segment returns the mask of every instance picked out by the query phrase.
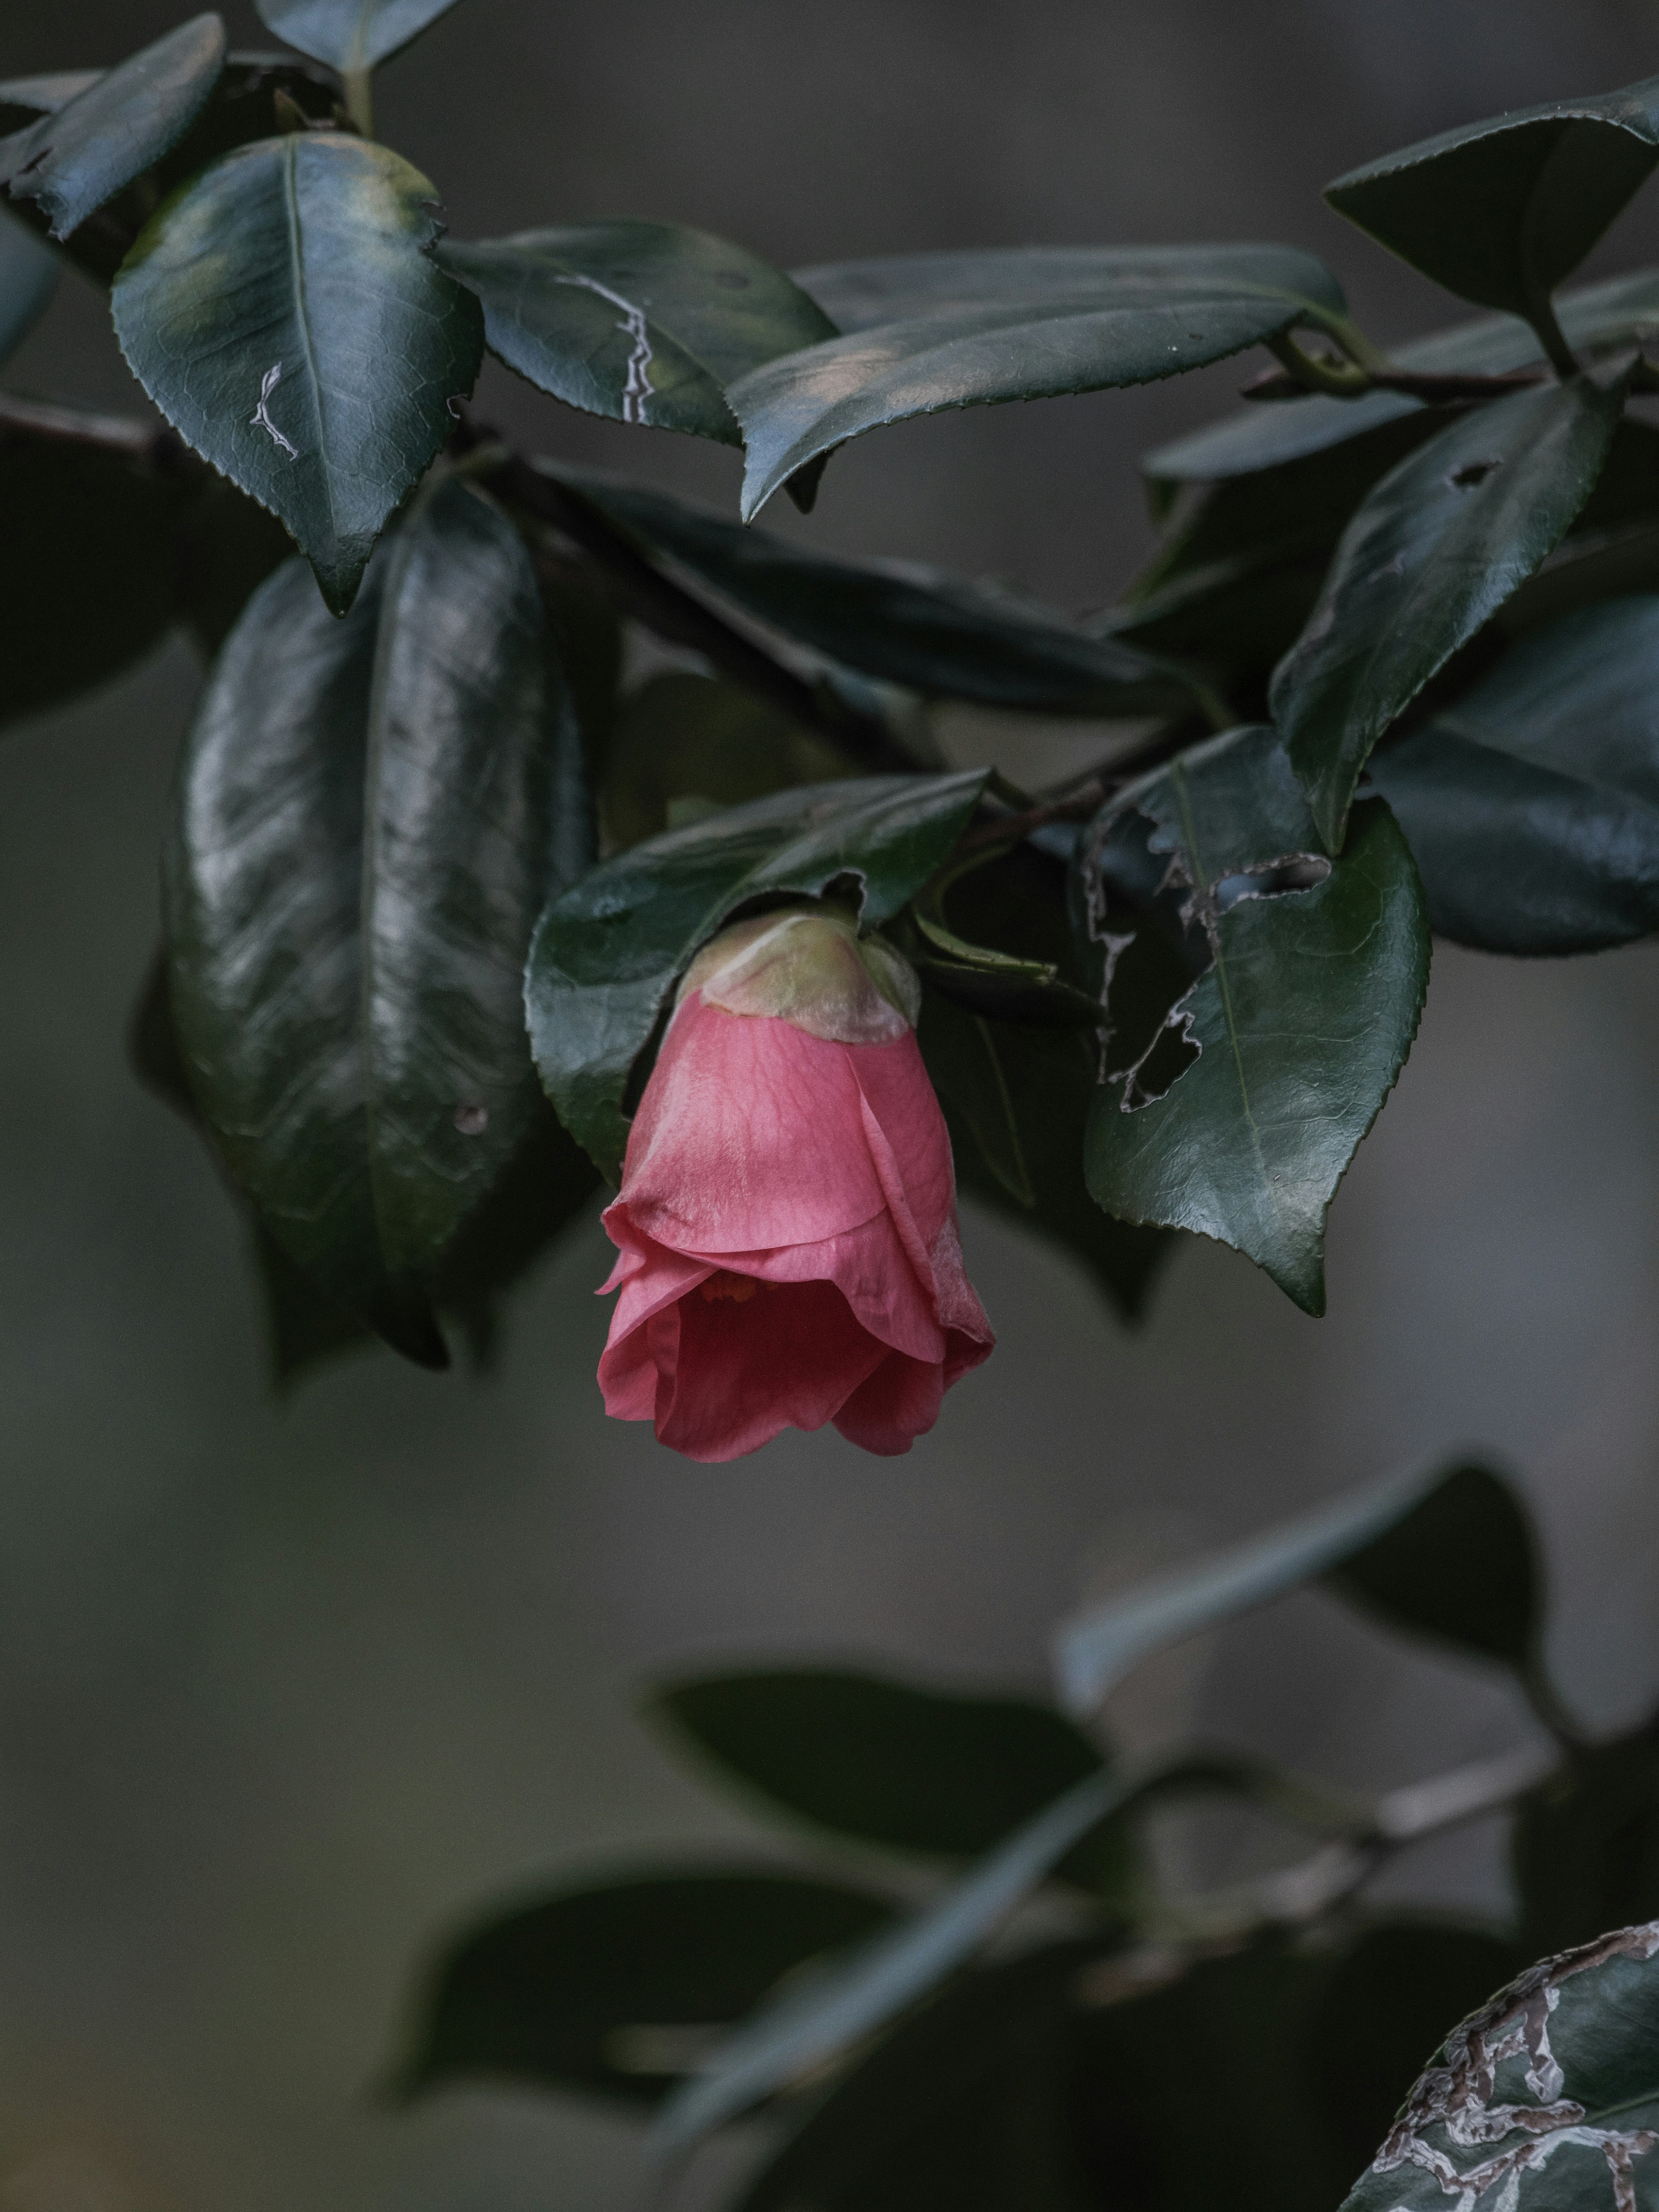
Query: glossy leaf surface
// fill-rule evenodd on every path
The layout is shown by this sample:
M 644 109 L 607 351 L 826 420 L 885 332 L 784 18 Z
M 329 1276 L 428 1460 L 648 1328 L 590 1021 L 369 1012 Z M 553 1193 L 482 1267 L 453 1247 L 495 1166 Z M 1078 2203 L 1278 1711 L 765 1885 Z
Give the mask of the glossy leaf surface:
M 437 1966 L 401 2085 L 408 2094 L 457 2081 L 508 2079 L 650 2104 L 688 2067 L 683 2053 L 696 2042 L 671 2031 L 720 2027 L 748 2013 L 791 1969 L 869 1935 L 890 1917 L 882 1899 L 848 1887 L 768 1872 L 723 1871 L 652 1875 L 573 1890 L 511 1909 L 464 1935 Z
M 1431 678 L 1540 564 L 1565 533 L 1595 485 L 1620 410 L 1623 395 L 1580 378 L 1569 385 L 1517 394 L 1454 422 L 1390 471 L 1360 507 L 1343 536 L 1319 601 L 1300 639 L 1273 674 L 1271 708 L 1327 848 L 1337 849 L 1356 780 L 1373 744 Z
M 1212 480 L 1266 469 L 1324 450 L 1403 416 L 1433 415 L 1423 401 L 1408 394 L 1377 389 L 1350 400 L 1311 394 L 1286 403 L 1253 404 L 1214 424 L 1177 439 L 1145 456 L 1142 467 L 1155 484 Z M 1659 272 L 1650 268 L 1564 293 L 1554 302 L 1560 328 L 1577 352 L 1593 360 L 1659 334 Z M 1399 368 L 1421 374 L 1500 375 L 1530 369 L 1545 358 L 1537 336 L 1525 323 L 1505 313 L 1468 320 L 1393 348 L 1390 358 Z
M 1061 1703 L 1068 1711 L 1083 1715 L 1095 1711 L 1116 1683 L 1143 1660 L 1330 1572 L 1407 1521 L 1457 1473 L 1438 1465 L 1415 1468 L 1295 1517 L 1262 1535 L 1171 1570 L 1077 1614 L 1060 1626 L 1054 1639 L 1054 1663 Z
M 519 978 L 532 921 L 548 889 L 559 752 L 578 744 L 556 678 L 547 666 L 533 572 L 516 532 L 480 495 L 454 478 L 437 489 L 375 571 L 372 596 L 337 623 L 290 563 L 259 590 L 222 653 L 191 740 L 167 883 L 173 1002 L 193 1085 L 232 1170 L 297 1263 L 414 1358 L 441 1358 L 427 1302 L 443 1254 L 533 1126 L 538 1097 L 522 1031 Z
M 951 1856 L 976 1856 L 1103 1765 L 1100 1751 L 1075 1725 L 1048 1707 L 1019 1698 L 967 1696 L 931 1690 L 867 1674 L 800 1669 L 701 1677 L 659 1690 L 652 1703 L 721 1772 L 759 1796 L 768 1808 L 847 1838 L 894 1849 Z
M 670 555 L 709 586 L 775 629 L 852 668 L 921 693 L 1036 712 L 1136 715 L 1187 706 L 1191 691 L 1178 672 L 1124 644 L 1091 635 L 1060 613 L 969 578 L 909 562 L 859 562 L 805 553 L 775 536 L 734 524 L 665 495 L 582 472 L 561 470 L 559 477 L 656 550 Z
M 52 112 L 0 142 L 0 183 L 9 183 L 14 198 L 37 200 L 48 220 L 52 235 L 63 239 L 134 178 L 154 165 L 181 138 L 205 103 L 224 65 L 227 43 L 222 18 L 211 12 L 197 16 L 94 81 Z
M 1429 936 L 1421 888 L 1403 836 L 1379 802 L 1357 811 L 1346 849 L 1326 871 L 1316 832 L 1272 730 L 1252 727 L 1210 741 L 1133 787 L 1098 817 L 1080 852 L 1077 883 L 1085 921 L 1097 902 L 1102 850 L 1116 821 L 1131 813 L 1152 821 L 1152 853 L 1169 855 L 1177 881 L 1192 887 L 1213 962 L 1176 1003 L 1139 1056 L 1097 1089 L 1090 1117 L 1085 1173 L 1096 1200 L 1121 1218 L 1197 1231 L 1248 1254 L 1308 1313 L 1323 1311 L 1323 1223 L 1337 1185 L 1398 1075 L 1416 1030 L 1428 979 Z M 1275 878 L 1292 861 L 1312 887 L 1275 889 Z M 1103 965 L 1112 959 L 1109 930 L 1096 935 Z
M 1569 614 L 1517 643 L 1488 677 L 1425 726 L 1372 759 L 1371 778 L 1395 810 L 1421 871 L 1434 929 L 1458 941 L 1500 952 L 1553 955 L 1595 950 L 1652 933 L 1659 923 L 1659 596 L 1618 599 Z
M 312 562 L 325 598 L 337 613 L 349 605 L 378 533 L 454 425 L 447 402 L 470 392 L 482 354 L 482 318 L 475 299 L 437 270 L 422 249 L 437 234 L 428 181 L 388 149 L 333 131 L 313 131 L 257 143 L 224 156 L 155 214 L 119 274 L 112 299 L 117 332 L 133 372 L 168 419 L 218 470 L 277 514 Z
M 497 240 L 440 244 L 434 258 L 479 297 L 489 348 L 532 384 L 584 411 L 739 445 L 742 434 L 724 396 L 725 386 L 769 360 L 836 336 L 836 326 L 787 276 L 748 251 L 705 232 L 659 223 L 612 221 L 559 226 Z
M 54 253 L 10 215 L 0 210 L 0 363 L 11 355 L 45 312 L 55 290 L 61 265 Z
M 1610 1933 L 1530 1968 L 1453 2029 L 1414 2088 L 1368 2171 L 1345 2202 L 1350 2212 L 1443 2212 L 1448 2202 L 1490 2197 L 1520 2212 L 1630 2211 L 1651 2201 L 1654 2178 L 1649 2161 L 1659 2142 L 1659 1923 Z
M 537 928 L 525 984 L 532 1048 L 544 1085 L 567 1126 L 612 1179 L 617 1178 L 629 1130 L 623 1103 L 633 1067 L 691 955 L 738 907 L 778 894 L 817 895 L 842 877 L 861 888 L 861 921 L 868 927 L 890 918 L 945 860 L 972 812 L 986 779 L 984 770 L 945 776 L 868 778 L 782 793 L 653 839 L 605 863 L 550 904 Z
M 1052 396 L 1142 382 L 1180 373 L 1238 351 L 1299 321 L 1342 312 L 1343 295 L 1322 264 L 1289 247 L 1246 246 L 1161 249 L 1061 247 L 915 255 L 799 272 L 803 284 L 847 335 L 750 373 L 727 392 L 750 453 L 742 507 L 747 520 L 792 474 L 848 439 L 883 425 L 945 409 Z
M 296 49 L 343 72 L 372 69 L 401 50 L 452 7 L 455 0 L 254 0 L 258 15 L 268 27 Z
M 1439 135 L 1348 173 L 1326 189 L 1331 205 L 1410 264 L 1459 295 L 1535 320 L 1547 314 L 1548 294 L 1577 266 L 1659 161 L 1659 76 L 1607 94 L 1522 109 Z

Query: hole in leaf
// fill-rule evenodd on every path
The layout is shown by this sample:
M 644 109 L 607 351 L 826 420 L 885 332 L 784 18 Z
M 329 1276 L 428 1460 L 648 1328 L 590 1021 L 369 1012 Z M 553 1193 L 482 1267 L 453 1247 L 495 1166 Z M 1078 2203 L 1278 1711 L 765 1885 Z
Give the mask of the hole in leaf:
M 1189 1011 L 1172 1010 L 1140 1060 L 1127 1073 L 1123 1081 L 1122 1111 L 1132 1112 L 1160 1100 L 1200 1057 L 1202 1049 L 1189 1036 L 1193 1016 Z
M 488 1127 L 489 1117 L 488 1107 L 482 1103 L 468 1101 L 457 1104 L 453 1115 L 453 1126 L 461 1135 L 471 1137 L 481 1135 Z
M 1462 489 L 1475 489 L 1501 465 L 1500 457 L 1468 462 L 1451 471 L 1446 481 L 1454 487 Z
M 1215 885 L 1212 895 L 1217 916 L 1226 914 L 1243 900 L 1250 898 L 1266 899 L 1304 892 L 1317 887 L 1330 876 L 1330 861 L 1322 856 L 1301 853 L 1221 878 Z

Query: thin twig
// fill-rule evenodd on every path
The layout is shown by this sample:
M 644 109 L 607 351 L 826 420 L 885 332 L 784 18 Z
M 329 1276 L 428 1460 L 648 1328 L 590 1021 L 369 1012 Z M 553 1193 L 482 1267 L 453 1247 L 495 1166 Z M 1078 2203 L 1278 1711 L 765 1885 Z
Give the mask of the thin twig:
M 1391 369 L 1370 372 L 1342 392 L 1328 386 L 1329 396 L 1356 399 L 1378 389 L 1421 399 L 1426 404 L 1444 404 L 1497 398 L 1512 392 L 1552 380 L 1542 371 L 1530 370 L 1492 374 L 1423 372 Z M 1265 372 L 1241 388 L 1241 397 L 1253 400 L 1273 401 L 1305 397 L 1311 388 L 1304 380 L 1280 368 Z
M 148 463 L 172 474 L 201 465 L 177 433 L 164 424 L 152 424 L 137 418 L 90 412 L 0 392 L 0 439 L 9 431 L 52 441 L 83 445 Z

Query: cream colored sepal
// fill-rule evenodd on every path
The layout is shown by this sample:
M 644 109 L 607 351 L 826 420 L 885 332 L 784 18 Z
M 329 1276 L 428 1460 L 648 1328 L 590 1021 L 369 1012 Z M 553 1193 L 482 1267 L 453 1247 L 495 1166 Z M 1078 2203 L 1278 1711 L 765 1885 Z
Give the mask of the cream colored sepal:
M 696 956 L 680 986 L 679 999 L 697 989 L 704 1000 L 733 1014 L 778 1017 L 822 1039 L 851 1044 L 894 1042 L 915 1027 L 921 1008 L 921 981 L 908 963 L 879 936 L 859 936 L 853 921 L 819 903 L 807 908 L 777 910 L 739 922 L 714 938 Z

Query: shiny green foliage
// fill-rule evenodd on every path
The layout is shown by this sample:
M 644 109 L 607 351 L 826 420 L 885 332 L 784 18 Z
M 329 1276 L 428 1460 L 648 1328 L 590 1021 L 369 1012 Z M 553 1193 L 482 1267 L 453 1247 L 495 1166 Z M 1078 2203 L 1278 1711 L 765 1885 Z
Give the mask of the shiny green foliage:
M 1371 778 L 1396 812 L 1423 876 L 1433 927 L 1440 933 L 1487 950 L 1527 955 L 1587 951 L 1649 934 L 1659 927 L 1659 596 L 1612 599 L 1566 615 L 1520 641 L 1485 678 L 1425 724 L 1372 759 Z
M 13 198 L 39 202 L 55 238 L 66 238 L 90 215 L 140 173 L 154 166 L 183 137 L 210 94 L 225 64 L 224 24 L 216 13 L 195 17 L 109 72 L 101 74 L 66 102 L 0 142 L 0 183 L 9 184 Z
M 453 478 L 439 486 L 377 565 L 370 589 L 344 623 L 328 616 L 297 562 L 282 568 L 257 594 L 225 649 L 191 735 L 166 879 L 172 998 L 192 1087 L 233 1174 L 297 1266 L 412 1358 L 443 1362 L 430 1302 L 464 1229 L 538 1132 L 540 1111 L 520 1012 L 519 976 L 532 920 L 550 890 L 586 856 L 577 732 L 548 646 L 532 570 L 516 534 L 483 495 Z M 562 1211 L 586 1194 L 579 1177 Z
M 741 510 L 748 520 L 790 477 L 848 439 L 888 423 L 942 410 L 1121 386 L 1171 375 L 1228 356 L 1300 322 L 1341 315 L 1345 301 L 1334 277 L 1313 257 L 1279 246 L 1219 246 L 1161 249 L 1066 247 L 902 256 L 799 272 L 799 281 L 847 335 L 749 373 L 727 394 L 750 453 Z
M 724 389 L 752 368 L 836 335 L 835 326 L 791 279 L 751 252 L 707 233 L 668 224 L 614 221 L 559 226 L 491 240 L 441 243 L 434 252 L 440 264 L 480 298 L 489 348 L 532 383 L 574 406 L 620 421 L 686 432 L 736 446 L 743 441 Z
M 116 330 L 135 374 L 182 435 L 217 468 L 278 515 L 311 561 L 325 598 L 337 613 L 349 606 L 377 535 L 454 425 L 448 402 L 471 392 L 482 350 L 482 316 L 474 298 L 440 272 L 422 249 L 436 236 L 430 183 L 392 152 L 337 132 L 319 131 L 258 143 L 223 156 L 152 217 L 117 279 L 112 301 Z
M 1037 713 L 1128 716 L 1183 708 L 1191 697 L 1185 674 L 1109 639 L 1094 637 L 1055 610 L 1037 605 L 985 582 L 911 562 L 858 562 L 804 552 L 784 540 L 658 494 L 586 472 L 562 471 L 559 477 L 658 553 L 666 555 L 746 613 L 834 661 L 917 693 Z
M 1089 1189 L 1107 1210 L 1128 1220 L 1195 1230 L 1246 1252 L 1307 1312 L 1323 1310 L 1323 1221 L 1337 1183 L 1400 1072 L 1417 1026 L 1428 978 L 1428 933 L 1421 890 L 1405 841 L 1384 807 L 1372 801 L 1358 811 L 1345 851 L 1328 862 L 1284 751 L 1270 729 L 1244 728 L 1187 753 L 1115 799 L 1091 827 L 1075 873 L 1077 908 L 1099 966 L 1108 1029 L 1114 1022 L 1119 963 L 1132 948 L 1109 917 L 1104 863 L 1108 839 L 1126 816 L 1144 817 L 1210 945 L 1210 965 L 1094 1098 L 1085 1152 Z
M 637 1875 L 618 1882 L 571 1888 L 499 1912 L 461 1936 L 441 1960 L 426 1995 L 413 2048 L 399 2075 L 406 2095 L 453 2081 L 503 2079 L 587 2092 L 635 2104 L 653 2102 L 684 2069 L 684 2051 L 753 2008 L 787 1973 L 872 1933 L 891 1916 L 881 1898 L 846 1886 L 774 1873 L 724 1870 Z
M 733 914 L 787 894 L 816 896 L 843 884 L 859 903 L 863 925 L 876 927 L 898 912 L 948 855 L 984 787 L 983 771 L 943 776 L 866 778 L 781 793 L 656 837 L 605 863 L 550 903 L 537 928 L 525 985 L 532 1048 L 544 1085 L 566 1124 L 609 1176 L 617 1177 L 629 1129 L 623 1105 L 632 1071 L 692 955 Z
M 297 50 L 346 73 L 373 69 L 404 48 L 454 4 L 454 0 L 256 0 L 258 13 L 268 27 Z
M 1519 393 L 1455 422 L 1395 467 L 1364 501 L 1342 537 L 1323 590 L 1302 635 L 1273 676 L 1270 705 L 1326 846 L 1339 847 L 1354 785 L 1373 744 L 1434 675 L 1556 547 L 1590 495 L 1607 454 L 1623 401 L 1620 391 L 1580 378 L 1563 386 Z
M 0 210 L 0 364 L 14 351 L 44 313 L 55 291 L 60 265 L 56 257 L 16 220 Z
M 1646 2160 L 1659 2144 L 1659 1923 L 1615 1929 L 1531 1967 L 1450 2032 L 1346 2204 L 1353 2212 L 1439 2212 L 1459 2186 L 1472 2197 L 1498 2191 L 1520 2212 L 1555 2212 L 1555 2208 L 1633 2205 L 1648 2199 Z
M 1583 259 L 1659 161 L 1659 76 L 1611 93 L 1522 109 L 1451 131 L 1350 172 L 1326 189 L 1333 207 L 1449 290 L 1489 307 L 1508 310 L 1534 323 L 1553 356 L 1559 344 L 1548 296 Z

